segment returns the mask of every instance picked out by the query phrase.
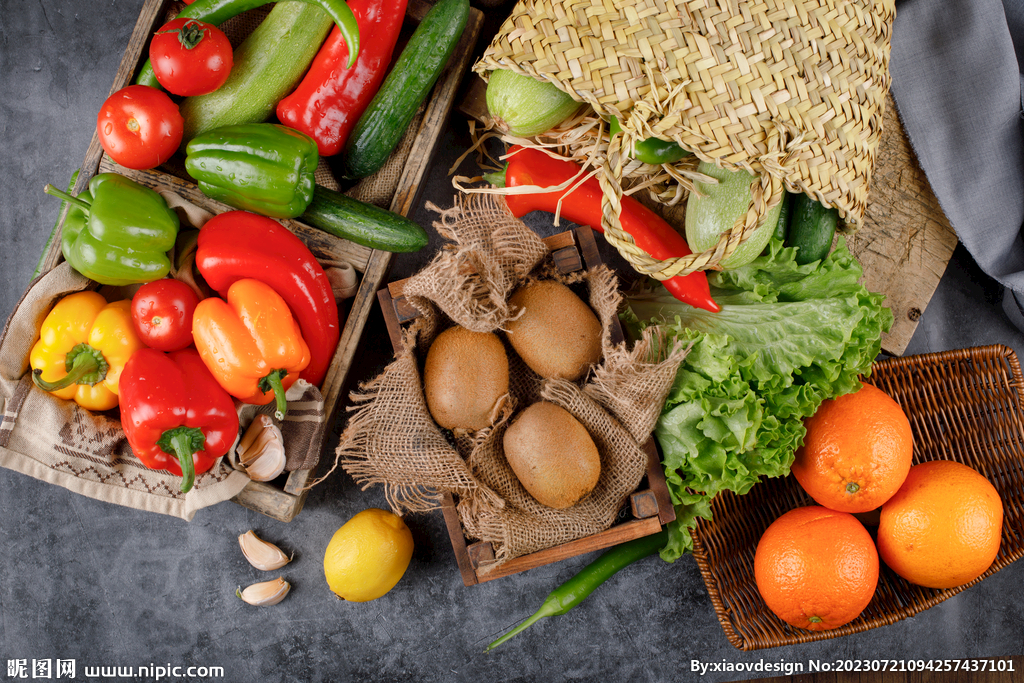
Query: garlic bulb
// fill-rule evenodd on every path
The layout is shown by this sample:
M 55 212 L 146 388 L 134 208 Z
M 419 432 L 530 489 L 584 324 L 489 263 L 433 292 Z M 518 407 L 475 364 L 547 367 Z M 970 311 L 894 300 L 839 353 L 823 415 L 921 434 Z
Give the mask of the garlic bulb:
M 266 606 L 275 605 L 282 601 L 290 591 L 291 584 L 279 577 L 278 579 L 254 584 L 243 590 L 239 587 L 236 591 L 236 595 L 248 604 L 256 606 Z
M 246 533 L 239 536 L 238 540 L 243 554 L 253 567 L 265 571 L 271 571 L 282 567 L 291 561 L 291 558 L 275 545 L 259 538 L 251 529 Z
M 273 480 L 284 471 L 286 460 L 282 433 L 267 414 L 258 414 L 242 437 L 236 450 L 239 462 L 253 481 L 264 482 Z

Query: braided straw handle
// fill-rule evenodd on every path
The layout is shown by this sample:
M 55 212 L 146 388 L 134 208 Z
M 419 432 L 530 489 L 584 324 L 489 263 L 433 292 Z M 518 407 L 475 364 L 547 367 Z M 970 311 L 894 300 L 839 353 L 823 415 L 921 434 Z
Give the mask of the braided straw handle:
M 611 138 L 606 158 L 598 178 L 602 193 L 602 226 L 605 237 L 637 272 L 661 280 L 688 275 L 694 272 L 715 269 L 757 230 L 762 218 L 781 201 L 785 188 L 778 171 L 785 171 L 780 164 L 778 168 L 769 167 L 759 174 L 755 174 L 751 187 L 751 200 L 746 211 L 729 230 L 723 231 L 714 247 L 706 251 L 662 260 L 656 259 L 636 245 L 633 237 L 621 228 L 621 211 L 622 191 L 620 181 L 623 163 L 624 135 L 616 135 Z M 762 225 L 762 229 L 774 230 L 774 226 Z

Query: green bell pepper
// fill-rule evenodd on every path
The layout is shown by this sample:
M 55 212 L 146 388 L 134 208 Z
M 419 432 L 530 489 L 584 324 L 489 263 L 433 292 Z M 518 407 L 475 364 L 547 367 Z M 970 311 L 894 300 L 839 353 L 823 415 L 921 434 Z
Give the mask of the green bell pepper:
M 74 197 L 48 184 L 44 192 L 67 201 L 70 205 L 61 233 L 63 256 L 75 270 L 101 284 L 117 286 L 147 282 L 166 277 L 171 265 L 167 252 L 174 246 L 180 224 L 178 216 L 157 192 L 116 173 L 104 173 L 93 176 L 86 190 Z
M 231 206 L 274 218 L 294 218 L 300 216 L 312 200 L 315 182 L 314 175 L 319 158 L 316 142 L 308 135 L 278 124 L 264 123 L 249 123 L 221 127 L 195 137 L 187 145 L 185 166 L 188 173 L 196 180 L 201 191 L 208 196 Z

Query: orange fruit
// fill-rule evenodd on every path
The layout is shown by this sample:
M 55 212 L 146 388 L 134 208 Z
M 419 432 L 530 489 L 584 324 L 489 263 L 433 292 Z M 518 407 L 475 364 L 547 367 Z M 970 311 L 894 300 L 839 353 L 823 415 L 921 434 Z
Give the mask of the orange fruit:
M 818 506 L 795 508 L 776 519 L 764 532 L 755 551 L 754 569 L 757 588 L 770 610 L 787 623 L 807 630 L 827 630 L 839 627 L 855 619 L 867 606 L 874 595 L 879 574 L 879 563 L 877 551 L 870 535 L 863 525 L 849 513 L 839 512 Z
M 901 407 L 886 393 L 871 385 L 865 384 L 858 391 L 824 401 L 814 415 L 805 420 L 806 434 L 803 446 L 797 450 L 791 471 L 806 492 L 820 505 L 834 510 L 855 513 L 870 511 L 879 507 L 897 491 L 907 475 L 912 463 L 913 439 L 909 422 Z
M 899 575 L 912 583 L 931 588 L 950 588 L 970 582 L 985 572 L 994 561 L 1000 545 L 1003 515 L 1003 506 L 999 494 L 991 483 L 973 468 L 954 461 L 940 460 L 915 465 L 900 489 L 881 509 L 877 538 L 877 547 L 882 560 Z

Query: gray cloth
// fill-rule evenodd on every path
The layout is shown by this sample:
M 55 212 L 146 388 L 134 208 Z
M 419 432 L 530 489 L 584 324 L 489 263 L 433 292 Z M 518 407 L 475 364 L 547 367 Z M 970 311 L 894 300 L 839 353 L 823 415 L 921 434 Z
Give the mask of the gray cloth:
M 1003 307 L 1013 323 L 1024 330 L 1024 245 L 1020 232 L 1024 219 L 1024 120 L 1021 115 L 1024 54 L 1024 0 L 948 0 L 939 4 L 933 0 L 903 0 L 898 3 L 893 29 L 891 60 L 892 91 L 903 124 L 920 163 L 943 210 L 962 243 L 985 272 L 1007 288 Z

